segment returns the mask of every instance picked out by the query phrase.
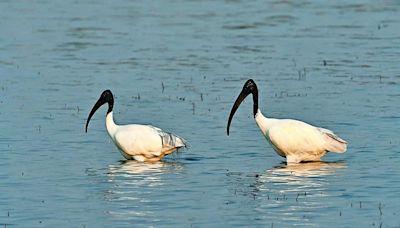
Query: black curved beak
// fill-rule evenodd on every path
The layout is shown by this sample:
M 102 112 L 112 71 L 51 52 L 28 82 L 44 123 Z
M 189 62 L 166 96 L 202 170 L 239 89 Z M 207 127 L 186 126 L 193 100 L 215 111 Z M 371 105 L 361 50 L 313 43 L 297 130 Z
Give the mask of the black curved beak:
M 87 130 L 89 122 L 91 118 L 94 114 L 103 104 L 107 103 L 107 101 L 103 99 L 102 98 L 101 96 L 97 102 L 96 102 L 91 111 L 89 115 L 86 123 L 85 131 L 87 134 Z
M 252 79 L 249 79 L 244 85 L 242 90 L 238 97 L 237 98 L 231 110 L 228 121 L 227 128 L 227 135 L 229 135 L 229 130 L 232 119 L 236 111 L 240 105 L 243 101 L 250 93 L 253 94 L 253 110 L 254 118 L 256 114 L 258 109 L 258 91 L 257 87 L 255 83 Z

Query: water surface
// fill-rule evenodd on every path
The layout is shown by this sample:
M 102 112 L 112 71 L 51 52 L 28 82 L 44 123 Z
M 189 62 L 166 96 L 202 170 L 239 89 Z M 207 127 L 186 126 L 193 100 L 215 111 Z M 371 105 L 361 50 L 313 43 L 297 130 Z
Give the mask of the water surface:
M 6 227 L 236 227 L 400 227 L 399 173 L 400 75 L 398 60 L 400 52 L 399 1 L 346 1 L 324 2 L 298 1 L 132 1 L 122 0 L 106 2 L 44 1 L 31 2 L 0 1 L 0 38 L 0 223 Z M 260 107 L 266 116 L 300 119 L 312 124 L 331 129 L 349 142 L 348 152 L 343 154 L 328 154 L 321 163 L 286 166 L 259 133 L 251 114 L 251 99 L 245 101 L 232 121 L 230 137 L 226 136 L 226 123 L 231 106 L 247 78 L 254 78 L 260 90 Z M 91 122 L 88 133 L 84 134 L 84 125 L 91 107 L 104 89 L 111 89 L 115 95 L 115 118 L 117 123 L 135 123 L 152 124 L 185 137 L 192 144 L 190 149 L 154 164 L 126 163 L 108 137 L 104 125 L 105 107 L 98 111 Z

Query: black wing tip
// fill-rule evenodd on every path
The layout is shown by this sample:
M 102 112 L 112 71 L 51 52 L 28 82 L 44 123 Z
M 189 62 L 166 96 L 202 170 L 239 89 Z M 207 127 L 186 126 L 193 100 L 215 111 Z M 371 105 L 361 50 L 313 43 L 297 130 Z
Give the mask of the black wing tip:
M 180 148 L 184 148 L 188 149 L 190 146 L 190 145 L 187 140 L 181 137 L 177 136 L 178 137 L 179 137 L 182 142 L 182 143 L 185 145 Z

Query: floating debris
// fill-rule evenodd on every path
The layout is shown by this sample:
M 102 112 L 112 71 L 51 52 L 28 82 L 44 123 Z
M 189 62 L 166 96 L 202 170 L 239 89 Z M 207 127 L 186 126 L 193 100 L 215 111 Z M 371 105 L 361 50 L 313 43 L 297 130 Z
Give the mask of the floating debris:
M 303 68 L 303 70 L 298 70 L 298 78 L 299 76 L 298 80 L 302 80 L 305 81 L 306 79 L 306 68 Z
M 140 100 L 141 96 L 140 98 L 140 94 L 139 92 L 137 96 L 132 96 L 132 98 L 136 100 Z

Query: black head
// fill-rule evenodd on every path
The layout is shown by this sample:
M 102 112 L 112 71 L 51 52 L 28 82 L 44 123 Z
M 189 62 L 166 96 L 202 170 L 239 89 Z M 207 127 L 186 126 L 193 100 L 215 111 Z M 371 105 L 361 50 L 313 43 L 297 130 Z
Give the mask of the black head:
M 88 125 L 91 118 L 97 110 L 99 108 L 103 105 L 103 104 L 108 103 L 108 109 L 107 114 L 112 111 L 114 102 L 113 95 L 110 90 L 107 90 L 103 91 L 100 97 L 93 107 L 89 115 L 87 120 L 86 125 L 85 131 L 87 132 Z
M 233 117 L 235 113 L 239 106 L 246 97 L 251 93 L 253 96 L 253 112 L 254 118 L 257 113 L 258 107 L 258 91 L 256 83 L 251 79 L 250 79 L 246 81 L 241 92 L 237 98 L 231 110 L 228 121 L 227 128 L 227 133 L 229 136 L 229 128 Z

